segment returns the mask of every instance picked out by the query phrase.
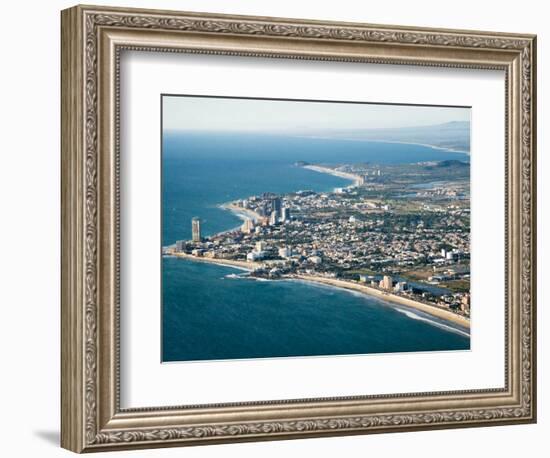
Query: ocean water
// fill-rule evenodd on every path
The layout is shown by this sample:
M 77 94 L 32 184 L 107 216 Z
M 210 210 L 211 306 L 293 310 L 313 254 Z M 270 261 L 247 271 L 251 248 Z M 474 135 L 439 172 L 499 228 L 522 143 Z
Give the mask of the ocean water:
M 427 315 L 359 294 L 304 282 L 288 281 L 260 281 L 248 279 L 238 270 L 228 267 L 165 257 L 162 261 L 162 360 L 166 362 L 200 360 L 355 354 L 389 352 L 461 350 L 470 348 L 467 334 Z M 424 146 L 360 141 L 347 141 L 251 134 L 205 134 L 168 132 L 163 135 L 162 184 L 162 234 L 163 246 L 191 237 L 191 217 L 201 217 L 203 233 L 207 235 L 238 226 L 241 221 L 231 213 L 219 208 L 219 204 L 265 192 L 282 193 L 307 189 L 322 191 L 349 184 L 347 180 L 294 166 L 295 161 L 334 163 L 352 162 L 395 163 L 466 158 L 463 154 L 432 149 Z

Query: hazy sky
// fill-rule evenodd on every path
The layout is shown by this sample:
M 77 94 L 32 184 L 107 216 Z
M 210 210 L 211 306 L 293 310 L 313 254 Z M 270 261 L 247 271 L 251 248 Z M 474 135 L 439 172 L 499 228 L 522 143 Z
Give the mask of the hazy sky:
M 163 129 L 234 131 L 259 131 L 325 129 L 357 129 L 393 127 L 407 127 L 438 124 L 453 121 L 470 121 L 470 108 L 429 107 L 402 105 L 383 105 L 369 104 L 308 102 L 244 99 L 233 99 L 198 97 L 163 96 Z

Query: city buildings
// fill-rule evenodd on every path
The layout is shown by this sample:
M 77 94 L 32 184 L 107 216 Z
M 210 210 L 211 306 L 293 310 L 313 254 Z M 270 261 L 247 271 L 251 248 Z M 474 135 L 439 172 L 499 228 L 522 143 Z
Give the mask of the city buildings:
M 291 255 L 292 257 L 292 249 L 289 247 L 280 247 L 278 251 L 278 255 L 282 258 L 289 258 Z

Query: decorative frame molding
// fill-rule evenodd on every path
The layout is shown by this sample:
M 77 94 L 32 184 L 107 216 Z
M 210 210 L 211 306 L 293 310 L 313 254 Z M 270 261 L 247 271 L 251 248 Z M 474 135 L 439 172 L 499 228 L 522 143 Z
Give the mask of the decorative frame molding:
M 536 167 L 535 156 L 536 120 L 536 36 L 269 18 L 78 6 L 62 11 L 62 435 L 62 446 L 75 452 L 272 439 L 534 422 L 536 417 L 536 232 Z M 354 62 L 384 63 L 502 70 L 506 72 L 506 271 L 506 385 L 504 389 L 276 401 L 198 406 L 177 406 L 154 409 L 119 409 L 118 303 L 119 149 L 119 58 L 122 49 L 161 52 L 178 52 Z

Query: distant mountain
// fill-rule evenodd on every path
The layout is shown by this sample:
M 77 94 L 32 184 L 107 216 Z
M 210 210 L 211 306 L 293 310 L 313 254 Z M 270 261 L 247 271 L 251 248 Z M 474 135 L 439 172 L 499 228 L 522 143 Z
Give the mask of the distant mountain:
M 441 124 L 425 126 L 394 128 L 352 129 L 331 129 L 320 131 L 317 133 L 308 132 L 308 135 L 314 135 L 353 140 L 366 140 L 423 144 L 439 148 L 454 150 L 470 153 L 470 123 L 466 121 L 454 121 Z

